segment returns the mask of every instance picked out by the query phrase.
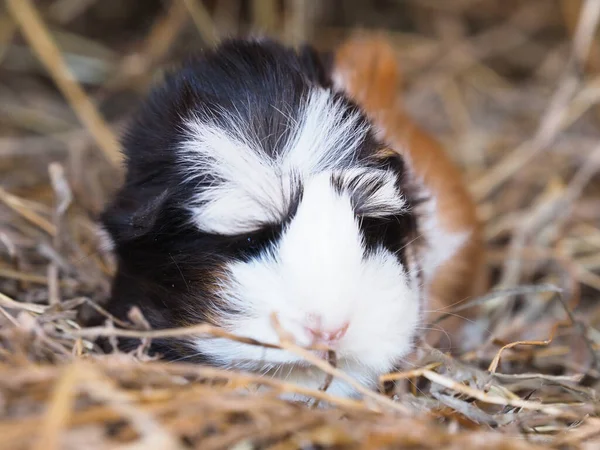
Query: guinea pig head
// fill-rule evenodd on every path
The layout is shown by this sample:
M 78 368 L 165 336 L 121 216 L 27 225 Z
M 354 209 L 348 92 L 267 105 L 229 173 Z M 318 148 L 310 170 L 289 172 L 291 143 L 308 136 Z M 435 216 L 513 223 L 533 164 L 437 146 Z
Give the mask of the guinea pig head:
M 275 344 L 280 340 L 272 320 L 274 314 L 282 330 L 304 346 L 323 344 L 335 350 L 339 361 L 358 365 L 373 374 L 392 369 L 411 349 L 421 312 L 422 285 L 416 247 L 420 239 L 415 208 L 420 194 L 401 157 L 376 139 L 372 126 L 359 107 L 341 93 L 332 90 L 326 65 L 311 50 L 293 51 L 268 41 L 230 41 L 186 64 L 166 77 L 143 105 L 124 139 L 127 165 L 126 182 L 104 214 L 103 222 L 112 239 L 119 262 L 110 307 L 118 316 L 136 304 L 154 327 L 161 328 L 209 322 L 237 335 Z M 264 371 L 288 364 L 303 364 L 297 356 L 283 350 L 259 347 L 222 338 L 197 336 L 174 343 L 158 342 L 161 351 L 176 358 L 199 358 L 215 364 Z

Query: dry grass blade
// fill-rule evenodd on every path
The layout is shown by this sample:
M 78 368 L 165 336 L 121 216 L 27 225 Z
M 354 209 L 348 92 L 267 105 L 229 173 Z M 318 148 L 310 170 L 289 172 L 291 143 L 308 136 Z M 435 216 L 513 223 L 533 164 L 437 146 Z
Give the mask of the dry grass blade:
M 163 59 L 190 18 L 190 15 L 184 2 L 180 0 L 173 2 L 165 15 L 160 17 L 153 25 L 149 34 L 145 41 L 143 46 L 139 51 L 125 57 L 122 62 L 117 72 L 107 81 L 106 86 L 111 89 L 116 89 L 129 83 L 138 84 L 140 76 L 148 76 L 154 65 Z
M 34 274 L 27 273 L 20 271 L 8 269 L 0 269 L 0 278 L 12 279 L 35 284 L 44 285 L 48 285 L 48 278 L 45 276 Z M 75 283 L 70 282 L 70 280 L 59 280 L 59 286 L 71 286 Z
M 252 0 L 252 14 L 253 20 L 258 31 L 262 33 L 269 34 L 275 31 L 277 20 L 277 3 L 273 0 Z
M 168 450 L 185 450 L 184 445 L 149 414 L 141 410 L 133 405 L 131 400 L 127 394 L 117 389 L 111 381 L 104 378 L 101 374 L 97 373 L 93 367 L 84 365 L 82 370 L 85 377 L 82 381 L 82 388 L 92 396 L 107 403 L 113 409 L 130 421 L 142 438 L 138 442 L 122 448 L 138 449 L 153 447 Z
M 16 30 L 16 26 L 12 20 L 8 17 L 4 16 L 5 17 L 0 17 L 0 64 L 7 52 L 8 46 L 7 44 L 11 39 Z
M 585 64 L 586 60 L 592 49 L 597 29 L 598 23 L 600 19 L 600 0 L 585 0 L 580 11 L 579 22 L 574 35 L 573 40 L 574 56 L 581 67 Z
M 2 293 L 0 293 L 0 306 L 8 309 L 12 309 L 28 311 L 33 313 L 40 314 L 44 313 L 48 307 L 43 305 L 31 304 L 26 303 L 22 302 L 18 302 L 14 300 Z
M 299 346 L 294 343 L 287 332 L 281 327 L 276 314 L 272 314 L 271 319 L 273 326 L 279 337 L 280 343 L 280 347 L 302 357 L 302 358 L 321 370 L 329 377 L 336 378 L 342 380 L 363 396 L 372 400 L 376 403 L 380 404 L 386 407 L 404 414 L 410 414 L 410 411 L 402 405 L 393 401 L 365 386 L 343 371 L 333 366 L 330 360 L 325 360 L 318 357 L 310 350 Z M 328 349 L 328 356 L 330 351 Z
M 327 374 L 344 381 L 359 393 L 379 405 L 404 414 L 410 414 L 410 410 L 405 407 L 401 404 L 393 401 L 386 397 L 364 386 L 359 382 L 344 372 L 335 368 L 327 361 L 319 358 L 311 352 L 289 341 L 284 341 L 280 343 L 281 348 L 285 349 L 300 356 Z
M 475 306 L 484 305 L 491 302 L 496 303 L 500 301 L 499 299 L 509 298 L 516 295 L 520 295 L 542 293 L 558 293 L 563 292 L 561 288 L 551 285 L 523 285 L 510 288 L 502 288 L 492 289 L 489 293 L 482 296 L 462 303 L 456 306 L 451 307 L 448 311 L 435 311 L 442 313 L 436 320 L 431 323 L 431 326 L 435 325 L 452 316 L 457 313 Z
M 578 82 L 572 73 L 574 69 L 573 64 L 581 62 L 583 56 L 588 54 L 593 41 L 594 34 L 600 18 L 600 3 L 596 0 L 586 0 L 586 4 L 581 10 L 572 46 L 571 64 L 568 64 L 561 84 L 555 92 L 549 103 L 549 107 L 541 121 L 535 136 L 531 142 L 527 142 L 515 149 L 490 171 L 474 184 L 473 189 L 474 194 L 479 200 L 483 200 L 495 189 L 507 180 L 548 146 L 556 136 L 569 122 L 565 120 L 568 105 L 578 87 Z
M 56 230 L 55 226 L 27 205 L 19 198 L 7 192 L 0 186 L 0 201 L 30 222 L 52 236 L 56 235 Z
M 62 376 L 55 387 L 54 392 L 50 400 L 49 405 L 37 444 L 36 450 L 56 450 L 61 448 L 61 435 L 71 416 L 74 405 L 79 374 L 78 367 L 76 366 L 67 366 Z
M 425 371 L 430 371 L 440 366 L 442 364 L 435 362 L 437 363 L 432 363 L 423 367 L 414 369 L 407 371 L 401 372 L 397 372 L 381 376 L 379 381 L 382 383 L 390 381 L 395 381 L 403 379 L 414 378 L 420 377 L 424 375 Z
M 73 336 L 90 338 L 103 337 L 115 337 L 145 339 L 174 338 L 181 338 L 204 335 L 225 338 L 251 345 L 277 349 L 282 347 L 278 345 L 260 342 L 253 339 L 243 337 L 227 332 L 223 329 L 218 327 L 206 324 L 200 325 L 160 330 L 139 331 L 137 330 L 121 329 L 105 327 L 91 327 L 73 331 Z
M 200 34 L 205 42 L 210 45 L 215 45 L 218 41 L 218 36 L 210 15 L 203 4 L 203 3 L 198 0 L 181 0 L 187 8 Z
M 432 371 L 427 370 L 422 373 L 429 380 L 456 392 L 463 394 L 486 403 L 504 406 L 511 406 L 528 410 L 539 411 L 552 416 L 559 416 L 564 415 L 566 411 L 557 405 L 546 405 L 541 403 L 511 398 L 506 398 L 488 394 L 482 391 L 477 390 L 457 382 L 449 378 Z
M 489 373 L 495 374 L 502 354 L 505 350 L 511 349 L 517 346 L 523 345 L 534 346 L 545 346 L 549 345 L 552 341 L 552 339 L 541 341 L 516 341 L 502 346 L 492 361 L 488 369 Z
M 120 146 L 115 136 L 101 116 L 93 103 L 82 88 L 76 81 L 65 62 L 63 57 L 47 29 L 39 13 L 30 0 L 5 0 L 8 8 L 20 26 L 21 30 L 59 88 L 81 120 L 95 139 L 98 146 L 104 153 L 108 160 L 116 167 L 120 167 L 121 158 Z

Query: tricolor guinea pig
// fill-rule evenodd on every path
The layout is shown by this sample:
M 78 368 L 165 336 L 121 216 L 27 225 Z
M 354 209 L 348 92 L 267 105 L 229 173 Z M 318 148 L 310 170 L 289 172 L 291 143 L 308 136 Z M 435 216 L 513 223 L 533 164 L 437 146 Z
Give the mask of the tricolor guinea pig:
M 307 46 L 295 50 L 268 39 L 229 40 L 183 63 L 154 88 L 140 108 L 123 139 L 127 179 L 103 214 L 102 222 L 113 243 L 118 263 L 108 310 L 122 318 L 132 306 L 138 306 L 154 329 L 209 323 L 237 335 L 276 345 L 279 339 L 271 318 L 275 313 L 281 328 L 301 346 L 322 344 L 336 351 L 338 367 L 368 386 L 375 386 L 379 376 L 402 365 L 433 313 L 481 292 L 484 286 L 485 268 L 476 210 L 457 170 L 442 149 L 408 119 L 399 105 L 398 74 L 394 53 L 381 38 L 353 38 L 331 54 L 322 54 Z M 261 372 L 317 389 L 325 376 L 310 371 L 302 358 L 280 349 L 267 349 L 222 338 L 202 337 L 156 341 L 153 348 L 166 358 Z M 336 395 L 354 395 L 351 387 L 335 380 L 328 390 Z

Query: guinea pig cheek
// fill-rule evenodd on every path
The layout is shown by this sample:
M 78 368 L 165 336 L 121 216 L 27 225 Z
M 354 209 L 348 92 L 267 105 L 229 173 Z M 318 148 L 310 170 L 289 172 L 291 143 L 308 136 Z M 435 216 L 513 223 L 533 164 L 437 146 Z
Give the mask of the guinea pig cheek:
M 420 322 L 420 304 L 418 291 L 411 288 L 407 272 L 392 253 L 384 249 L 380 249 L 363 261 L 362 282 L 356 284 L 356 298 L 362 300 L 355 303 L 351 326 L 348 331 L 342 352 L 347 354 L 352 359 L 358 360 L 364 367 L 380 373 L 393 369 L 412 349 L 413 340 Z
M 253 339 L 266 344 L 279 344 L 279 331 L 292 334 L 294 338 L 303 335 L 302 324 L 287 311 L 284 300 L 285 290 L 284 281 L 280 275 L 276 258 L 272 253 L 267 252 L 249 261 L 231 263 L 226 267 L 228 274 L 227 279 L 221 283 L 218 295 L 222 304 L 227 306 L 230 312 L 220 317 L 220 326 L 236 335 Z M 266 362 L 281 364 L 302 362 L 301 358 L 284 350 L 272 349 L 219 339 L 217 343 L 198 343 L 201 351 L 213 353 L 220 358 L 225 358 L 228 364 L 249 366 L 253 360 L 259 368 Z M 274 328 L 273 315 L 275 315 L 281 330 Z M 309 345 L 309 341 L 300 339 L 297 343 L 301 345 Z

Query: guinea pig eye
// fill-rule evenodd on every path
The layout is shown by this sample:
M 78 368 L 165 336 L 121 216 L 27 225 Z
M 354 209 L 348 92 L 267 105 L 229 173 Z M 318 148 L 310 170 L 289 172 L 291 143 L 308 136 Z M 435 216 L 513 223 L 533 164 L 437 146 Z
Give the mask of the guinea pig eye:
M 239 255 L 243 257 L 248 257 L 253 256 L 259 253 L 262 248 L 264 247 L 264 243 L 258 237 L 254 236 L 247 236 L 239 240 L 237 248 Z
M 237 241 L 237 249 L 239 254 L 244 257 L 253 256 L 257 254 L 268 246 L 270 243 L 274 241 L 278 233 L 276 229 L 268 228 L 248 235 L 240 237 Z

